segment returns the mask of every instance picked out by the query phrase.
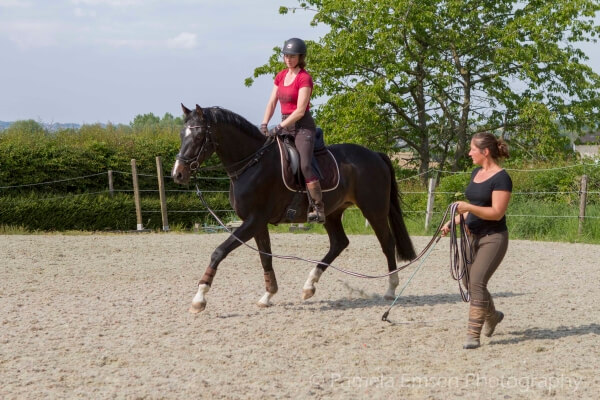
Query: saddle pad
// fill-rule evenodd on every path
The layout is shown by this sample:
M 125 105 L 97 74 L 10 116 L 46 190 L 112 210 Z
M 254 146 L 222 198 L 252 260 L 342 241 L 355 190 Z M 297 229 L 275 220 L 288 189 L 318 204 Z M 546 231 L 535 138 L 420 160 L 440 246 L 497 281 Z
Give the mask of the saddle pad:
M 322 176 L 320 178 L 321 188 L 323 192 L 335 190 L 339 184 L 339 167 L 336 159 L 326 146 L 318 150 L 313 153 L 313 158 L 317 163 Z M 286 146 L 281 138 L 277 136 L 281 162 L 283 182 L 288 189 L 295 192 L 299 191 L 306 192 L 304 178 L 300 176 L 301 173 L 294 174 L 290 164 L 290 158 Z

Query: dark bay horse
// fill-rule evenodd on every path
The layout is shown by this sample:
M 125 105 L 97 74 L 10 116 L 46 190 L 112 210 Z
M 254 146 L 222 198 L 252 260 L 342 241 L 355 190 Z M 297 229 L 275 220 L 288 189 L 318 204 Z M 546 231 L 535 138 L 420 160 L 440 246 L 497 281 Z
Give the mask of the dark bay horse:
M 253 237 L 260 251 L 271 254 L 268 223 L 279 223 L 295 193 L 286 188 L 282 179 L 279 150 L 269 139 L 262 135 L 258 128 L 242 117 L 230 111 L 216 107 L 188 109 L 182 104 L 185 120 L 181 134 L 181 147 L 171 174 L 176 183 L 187 184 L 193 172 L 212 154 L 216 153 L 231 179 L 229 196 L 232 207 L 243 222 L 235 231 L 235 236 L 245 243 Z M 350 244 L 342 226 L 342 213 L 353 204 L 359 208 L 374 230 L 386 257 L 389 271 L 397 269 L 396 260 L 410 260 L 415 258 L 415 252 L 403 220 L 398 197 L 398 190 L 390 159 L 384 153 L 377 153 L 355 144 L 340 144 L 327 147 L 339 163 L 340 182 L 335 190 L 323 193 L 326 215 L 325 227 L 330 241 L 330 249 L 321 261 L 329 265 Z M 195 313 L 203 311 L 206 305 L 206 294 L 210 288 L 220 262 L 232 251 L 242 244 L 232 235 L 212 252 L 210 262 L 200 282 L 190 310 Z M 265 280 L 266 292 L 258 302 L 259 306 L 269 306 L 271 298 L 278 289 L 270 255 L 260 254 Z M 315 295 L 315 285 L 326 268 L 326 264 L 319 264 L 310 271 L 303 289 L 303 300 Z M 293 222 L 306 222 L 308 205 L 308 198 L 303 199 Z M 393 298 L 399 281 L 397 274 L 391 274 L 385 298 Z

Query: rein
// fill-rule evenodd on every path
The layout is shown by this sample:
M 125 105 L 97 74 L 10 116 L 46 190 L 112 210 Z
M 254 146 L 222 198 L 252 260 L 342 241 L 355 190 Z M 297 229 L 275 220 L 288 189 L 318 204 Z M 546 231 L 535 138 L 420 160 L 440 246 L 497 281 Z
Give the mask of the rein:
M 203 168 L 204 171 L 212 170 L 225 169 L 225 170 L 230 179 L 236 179 L 249 168 L 257 163 L 267 150 L 275 141 L 274 137 L 269 136 L 262 146 L 253 153 L 239 161 L 237 161 L 229 165 Z M 193 174 L 198 171 L 199 165 L 199 160 L 202 154 L 208 149 L 208 145 L 212 143 L 216 150 L 217 144 L 212 137 L 211 125 L 207 123 L 203 126 L 201 125 L 189 126 L 188 129 L 200 128 L 204 128 L 206 132 L 200 149 L 196 157 L 186 158 L 177 153 L 176 159 L 188 165 Z M 244 164 L 241 168 L 231 170 L 233 167 Z
M 223 228 L 236 240 L 241 244 L 261 254 L 280 259 L 304 261 L 308 263 L 325 265 L 345 274 L 360 278 L 371 279 L 377 279 L 387 277 L 400 271 L 415 263 L 433 248 L 441 238 L 439 234 L 449 212 L 451 212 L 452 221 L 454 219 L 454 213 L 456 213 L 456 206 L 453 202 L 446 210 L 443 217 L 432 238 L 422 251 L 416 257 L 416 258 L 388 273 L 379 275 L 369 275 L 356 272 L 342 268 L 320 261 L 308 259 L 296 256 L 281 255 L 265 252 L 248 244 L 237 237 L 223 222 L 209 206 L 197 184 L 196 185 L 196 193 L 204 206 L 219 224 Z M 459 271 L 456 275 L 461 279 L 466 273 L 466 263 L 461 269 L 459 263 L 453 264 L 451 259 L 451 271 L 453 278 L 455 277 L 454 270 Z M 455 233 L 451 238 L 451 250 L 452 248 L 452 239 L 457 240 Z M 463 291 L 459 280 L 459 287 L 464 300 Z M 461 218 L 461 232 L 465 220 Z
M 450 214 L 450 272 L 453 279 L 458 281 L 459 291 L 464 302 L 467 302 L 471 299 L 468 291 L 469 283 L 468 264 L 472 264 L 473 256 L 472 248 L 467 231 L 463 214 L 459 214 L 459 226 L 461 235 L 459 240 L 456 231 L 456 223 L 455 219 L 457 212 L 458 203 L 451 203 L 447 208 L 435 233 L 434 238 L 441 230 L 448 214 Z M 382 316 L 382 321 L 390 322 L 388 316 L 391 310 L 394 306 L 401 295 L 412 279 L 420 269 L 424 262 L 421 262 L 402 288 L 388 309 Z M 466 285 L 464 290 L 461 284 L 462 279 Z M 435 242 L 435 245 L 441 239 L 440 235 Z
M 263 145 L 257 151 L 241 160 L 233 163 L 228 166 L 223 166 L 228 175 L 232 179 L 236 179 L 248 169 L 257 163 L 267 150 L 275 141 L 273 137 L 269 136 Z M 231 167 L 245 163 L 242 167 L 233 171 L 230 171 Z

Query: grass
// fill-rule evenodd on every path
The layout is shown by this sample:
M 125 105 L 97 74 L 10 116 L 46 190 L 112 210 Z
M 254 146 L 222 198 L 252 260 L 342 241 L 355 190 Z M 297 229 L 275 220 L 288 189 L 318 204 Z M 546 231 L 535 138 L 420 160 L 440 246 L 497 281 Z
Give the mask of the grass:
M 511 239 L 581 243 L 600 244 L 600 205 L 588 205 L 586 212 L 586 217 L 591 217 L 584 221 L 582 233 L 578 234 L 579 224 L 576 207 L 572 205 L 529 201 L 511 203 L 507 215 L 507 221 Z M 404 211 L 404 221 L 411 236 L 431 236 L 440 222 L 443 213 L 435 213 L 428 229 L 424 228 L 424 213 L 417 211 Z M 346 233 L 350 235 L 369 235 L 374 233 L 370 225 L 365 223 L 365 219 L 359 209 L 353 207 L 344 212 L 343 223 Z M 71 234 L 88 234 L 92 232 L 75 231 L 55 232 L 31 231 L 22 226 L 0 225 L 0 235 L 23 234 L 46 234 L 50 233 Z M 198 233 L 206 233 L 225 232 L 212 217 L 204 220 L 199 226 Z M 319 224 L 304 224 L 305 230 L 294 230 L 293 233 L 298 234 L 310 233 L 315 234 L 326 234 L 324 227 Z M 277 233 L 290 233 L 291 224 L 281 224 L 276 226 L 270 225 L 270 232 Z M 184 228 L 183 224 L 171 224 L 170 228 L 171 232 L 184 233 L 194 232 L 197 230 Z M 222 219 L 226 223 L 238 220 L 233 213 Z

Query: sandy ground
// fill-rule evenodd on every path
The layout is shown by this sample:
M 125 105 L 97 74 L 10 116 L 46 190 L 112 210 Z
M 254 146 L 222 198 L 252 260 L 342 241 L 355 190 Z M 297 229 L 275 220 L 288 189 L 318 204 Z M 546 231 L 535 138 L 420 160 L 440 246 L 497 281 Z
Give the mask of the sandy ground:
M 483 338 L 481 348 L 468 351 L 461 349 L 466 329 L 467 305 L 461 302 L 456 282 L 449 275 L 447 238 L 441 241 L 402 295 L 389 317 L 393 323 L 380 321 L 390 302 L 382 298 L 388 281 L 359 279 L 329 269 L 321 278 L 314 298 L 302 302 L 301 289 L 312 265 L 296 261 L 275 260 L 279 289 L 271 308 L 261 309 L 255 305 L 265 290 L 258 256 L 248 248 L 239 248 L 222 263 L 209 295 L 206 311 L 196 316 L 186 312 L 213 249 L 226 238 L 225 234 L 173 234 L 0 236 L 0 399 L 80 398 L 176 399 L 187 398 L 325 398 L 343 399 L 436 398 L 506 399 L 557 398 L 597 398 L 600 387 L 599 367 L 600 301 L 600 246 L 575 244 L 512 241 L 506 258 L 488 286 L 506 317 L 492 338 Z M 360 272 L 376 274 L 385 272 L 385 261 L 374 236 L 352 236 L 350 245 L 334 264 Z M 326 236 L 279 234 L 272 236 L 274 252 L 318 258 L 326 252 Z M 408 268 L 400 274 L 401 288 L 415 268 Z M 415 246 L 419 251 L 429 238 L 414 237 Z

